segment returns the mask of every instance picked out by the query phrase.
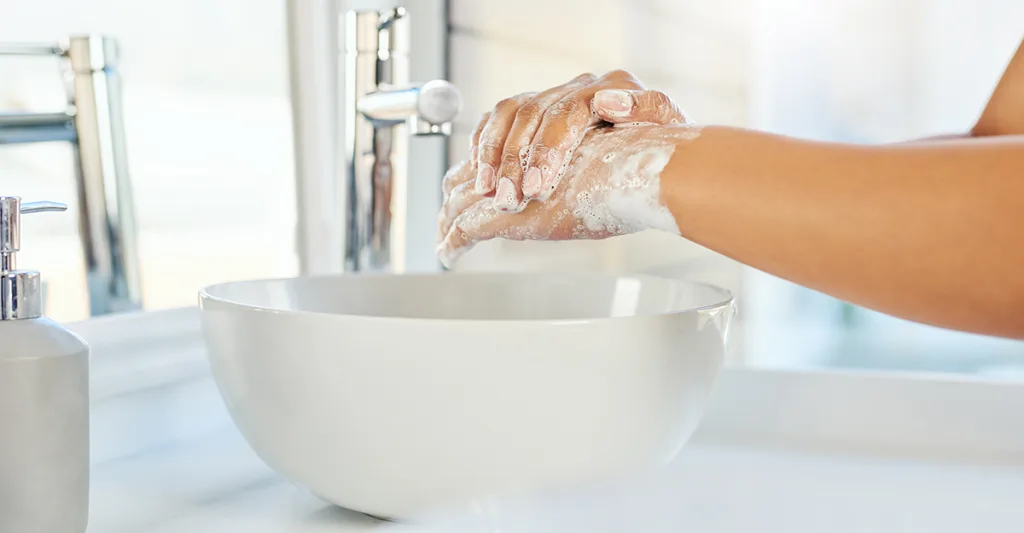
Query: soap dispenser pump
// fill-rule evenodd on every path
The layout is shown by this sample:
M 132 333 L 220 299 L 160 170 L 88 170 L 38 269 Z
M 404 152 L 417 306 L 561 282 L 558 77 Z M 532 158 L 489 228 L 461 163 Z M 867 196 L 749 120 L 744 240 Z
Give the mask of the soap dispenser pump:
M 41 275 L 37 272 L 15 270 L 15 259 L 20 247 L 20 218 L 22 214 L 66 210 L 66 205 L 53 202 L 21 203 L 21 198 L 0 196 L 0 532 L 63 533 L 84 533 L 88 521 L 89 483 L 89 403 L 88 385 L 89 347 L 78 335 L 42 315 Z

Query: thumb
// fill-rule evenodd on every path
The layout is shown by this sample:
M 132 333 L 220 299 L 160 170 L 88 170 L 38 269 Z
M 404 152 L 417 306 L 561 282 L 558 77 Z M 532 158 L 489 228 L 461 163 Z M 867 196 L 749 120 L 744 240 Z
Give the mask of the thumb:
M 614 123 L 644 122 L 664 125 L 669 124 L 679 124 L 692 122 L 667 95 L 659 91 L 649 90 L 631 90 L 607 89 L 596 92 L 593 101 L 593 109 L 603 120 Z

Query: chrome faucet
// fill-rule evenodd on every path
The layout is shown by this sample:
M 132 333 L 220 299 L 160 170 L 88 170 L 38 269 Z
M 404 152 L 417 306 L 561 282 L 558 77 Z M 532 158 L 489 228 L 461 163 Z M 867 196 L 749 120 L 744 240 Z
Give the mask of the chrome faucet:
M 418 85 L 409 84 L 409 55 L 410 47 L 409 16 L 404 8 L 398 7 L 381 11 L 348 11 L 345 17 L 345 88 L 343 92 L 345 161 L 342 171 L 346 191 L 344 267 L 346 271 L 386 271 L 400 273 L 405 269 L 405 226 L 407 213 L 408 135 L 450 135 L 452 121 L 461 110 L 462 100 L 458 90 L 448 81 L 434 80 Z
M 132 197 L 126 154 L 120 77 L 118 73 L 119 46 L 115 39 L 101 36 L 73 36 L 58 44 L 0 44 L 0 55 L 56 56 L 62 58 L 68 99 L 66 111 L 56 113 L 0 113 L 0 145 L 60 141 L 70 142 L 74 148 L 79 212 L 79 232 L 84 254 L 91 315 L 141 309 L 141 292 Z

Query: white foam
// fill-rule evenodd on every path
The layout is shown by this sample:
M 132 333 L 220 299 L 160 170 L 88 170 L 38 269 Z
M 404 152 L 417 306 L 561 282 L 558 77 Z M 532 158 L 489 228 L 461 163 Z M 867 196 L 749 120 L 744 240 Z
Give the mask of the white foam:
M 567 199 L 573 208 L 573 214 L 582 225 L 574 228 L 573 238 L 588 238 L 629 234 L 651 229 L 679 234 L 678 226 L 671 212 L 661 199 L 661 174 L 673 155 L 679 140 L 693 140 L 700 132 L 695 129 L 678 129 L 667 135 L 639 135 L 618 139 L 620 146 L 609 147 L 606 143 L 597 143 L 580 146 L 578 154 L 577 170 L 586 168 L 588 172 L 597 172 L 594 166 L 598 161 L 606 167 L 602 171 L 609 173 L 601 186 L 585 186 L 568 192 Z

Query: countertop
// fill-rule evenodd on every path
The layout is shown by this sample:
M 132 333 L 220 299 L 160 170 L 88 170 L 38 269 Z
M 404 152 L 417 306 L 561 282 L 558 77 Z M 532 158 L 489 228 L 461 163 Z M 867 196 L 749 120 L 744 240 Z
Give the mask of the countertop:
M 660 479 L 617 487 L 609 493 L 582 494 L 574 503 L 544 499 L 501 508 L 501 519 L 472 533 L 553 533 L 642 531 L 646 533 L 771 531 L 802 532 L 1017 532 L 1024 523 L 1024 419 L 1018 407 L 1024 404 L 1024 384 L 921 374 L 912 376 L 865 372 L 791 371 L 732 368 L 725 370 L 698 433 Z M 328 505 L 279 477 L 258 459 L 232 424 L 206 364 L 196 310 L 187 309 L 89 321 L 72 326 L 93 345 L 92 478 L 90 533 L 279 533 L 389 531 L 408 533 L 423 528 L 387 523 Z
M 695 442 L 684 450 L 665 484 L 648 484 L 631 495 L 646 501 L 598 506 L 602 498 L 583 499 L 580 505 L 590 505 L 603 524 L 628 522 L 638 531 L 690 531 L 741 532 L 756 531 L 819 532 L 919 532 L 1019 531 L 1024 518 L 1021 496 L 1024 492 L 1024 465 L 940 462 L 761 448 Z M 258 460 L 235 431 L 226 430 L 198 440 L 103 464 L 94 473 L 92 516 L 88 533 L 268 533 L 359 532 L 384 529 L 398 533 L 419 528 L 385 523 L 325 504 L 274 474 Z M 507 533 L 543 533 L 527 521 L 543 518 L 543 531 L 596 531 L 540 505 L 526 505 L 512 513 L 500 531 Z

